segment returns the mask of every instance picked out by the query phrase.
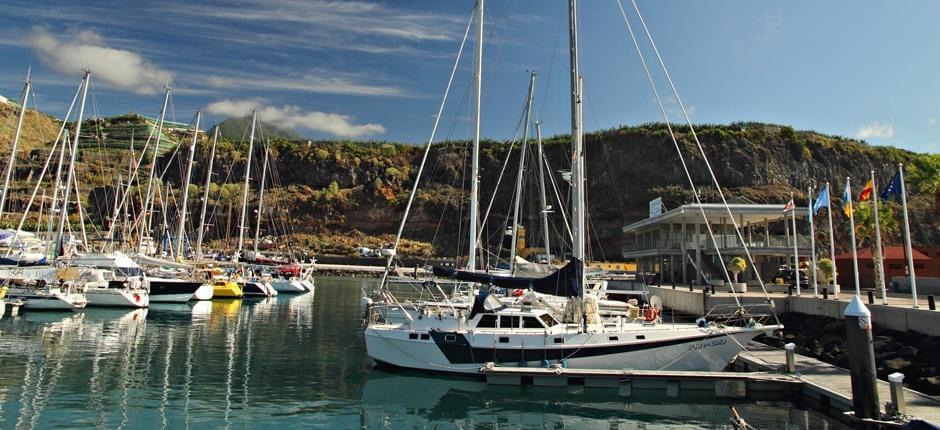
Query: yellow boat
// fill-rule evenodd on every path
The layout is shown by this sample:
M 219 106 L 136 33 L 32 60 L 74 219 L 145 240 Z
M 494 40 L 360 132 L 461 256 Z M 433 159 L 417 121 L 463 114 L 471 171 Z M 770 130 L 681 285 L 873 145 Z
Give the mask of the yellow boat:
M 5 296 L 7 292 L 7 287 L 5 286 L 0 286 L 0 300 L 2 300 Z
M 229 280 L 215 280 L 212 282 L 213 290 L 213 298 L 240 298 L 244 295 L 242 289 L 236 282 Z

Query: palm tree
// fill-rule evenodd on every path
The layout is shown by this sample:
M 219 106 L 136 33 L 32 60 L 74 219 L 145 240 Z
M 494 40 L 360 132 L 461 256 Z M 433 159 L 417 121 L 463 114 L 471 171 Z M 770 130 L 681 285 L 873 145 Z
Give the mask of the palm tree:
M 866 243 L 871 246 L 873 250 L 872 255 L 873 264 L 877 266 L 883 264 L 882 249 L 876 249 L 875 240 L 876 236 L 873 205 L 873 201 L 859 202 L 855 211 L 856 227 L 856 236 L 863 247 Z M 878 206 L 878 223 L 880 226 L 881 234 L 883 241 L 896 235 L 900 225 L 892 207 L 888 202 L 881 202 Z M 882 271 L 875 270 L 875 285 L 881 285 L 882 281 Z
M 929 194 L 933 194 L 934 198 L 934 214 L 940 214 L 940 154 L 925 154 L 913 160 L 909 166 L 908 171 L 908 180 L 915 192 Z M 940 223 L 940 218 L 935 217 L 935 223 Z

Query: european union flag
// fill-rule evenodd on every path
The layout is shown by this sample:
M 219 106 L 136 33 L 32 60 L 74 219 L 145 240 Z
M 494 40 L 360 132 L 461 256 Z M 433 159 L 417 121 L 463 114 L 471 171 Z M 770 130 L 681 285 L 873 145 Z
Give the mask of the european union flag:
M 880 196 L 883 200 L 887 200 L 892 197 L 900 195 L 901 189 L 901 181 L 900 172 L 897 172 L 882 191 Z
M 829 209 L 829 190 L 828 184 L 819 194 L 812 207 L 813 213 L 814 215 L 818 214 L 819 210 L 824 207 Z

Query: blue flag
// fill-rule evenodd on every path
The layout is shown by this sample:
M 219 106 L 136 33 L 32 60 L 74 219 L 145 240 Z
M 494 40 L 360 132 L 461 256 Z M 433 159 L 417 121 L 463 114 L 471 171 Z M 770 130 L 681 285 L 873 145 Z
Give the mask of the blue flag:
M 829 192 L 828 186 L 822 190 L 813 204 L 812 209 L 814 215 L 818 214 L 819 210 L 824 207 L 829 209 Z
M 848 217 L 852 216 L 853 210 L 853 204 L 850 189 L 850 185 L 848 179 L 847 179 L 843 197 L 843 213 Z
M 899 196 L 901 188 L 901 181 L 900 172 L 897 172 L 882 191 L 880 196 L 883 200 L 887 200 L 895 196 Z

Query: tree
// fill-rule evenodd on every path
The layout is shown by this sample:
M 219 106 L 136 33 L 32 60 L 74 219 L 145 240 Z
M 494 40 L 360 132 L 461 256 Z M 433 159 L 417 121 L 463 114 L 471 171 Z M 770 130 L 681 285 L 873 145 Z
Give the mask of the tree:
M 833 282 L 835 275 L 835 266 L 832 260 L 827 258 L 819 260 L 817 265 L 825 284 L 828 284 Z
M 738 284 L 738 275 L 743 272 L 747 269 L 747 263 L 743 258 L 739 257 L 735 257 L 730 260 L 727 266 L 727 270 L 734 275 L 734 282 Z
M 876 235 L 874 218 L 873 201 L 859 202 L 855 211 L 856 227 L 856 236 L 862 246 L 867 243 L 873 248 L 872 257 L 873 264 L 877 267 L 883 264 L 882 250 L 877 248 L 875 239 Z M 878 206 L 878 223 L 880 227 L 883 241 L 887 238 L 893 237 L 897 232 L 899 228 L 899 221 L 894 215 L 894 211 L 887 202 L 881 202 Z M 883 270 L 875 270 L 875 285 L 880 286 L 883 282 L 882 278 Z
M 940 154 L 925 154 L 913 160 L 909 166 L 907 178 L 914 191 L 920 193 L 932 194 L 934 198 L 934 214 L 940 214 Z M 935 217 L 935 222 L 940 224 L 940 217 Z

